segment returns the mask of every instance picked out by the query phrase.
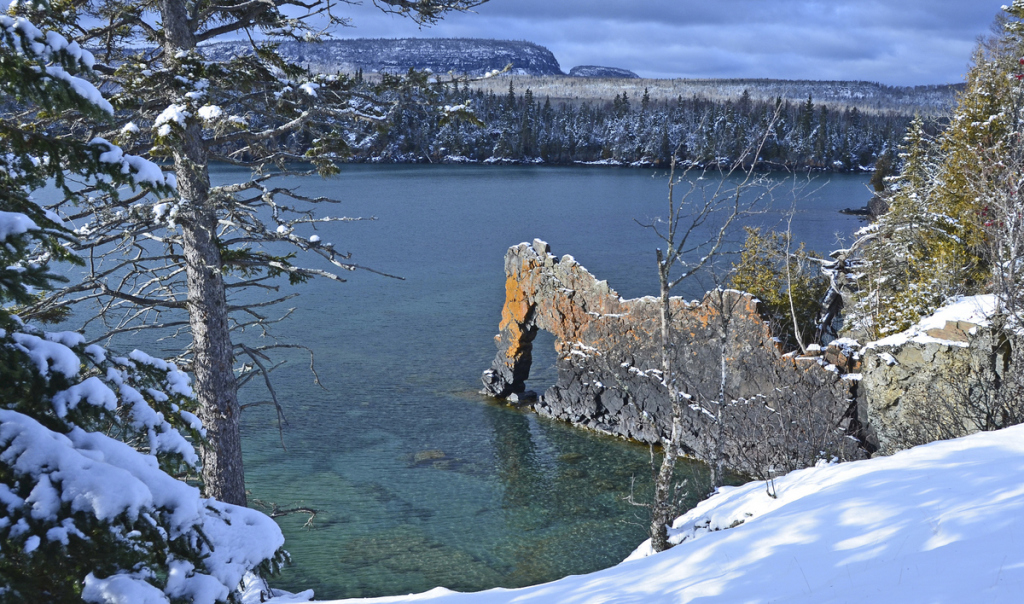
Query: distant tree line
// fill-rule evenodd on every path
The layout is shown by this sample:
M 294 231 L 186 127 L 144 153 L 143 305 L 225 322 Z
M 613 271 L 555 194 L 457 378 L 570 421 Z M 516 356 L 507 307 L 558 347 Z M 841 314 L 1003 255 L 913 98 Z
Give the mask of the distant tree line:
M 647 93 L 639 98 L 631 98 L 624 92 L 609 102 L 557 103 L 536 97 L 529 88 L 519 95 L 512 80 L 506 94 L 476 91 L 456 86 L 439 92 L 441 105 L 468 107 L 475 119 L 446 119 L 446 113 L 424 112 L 414 105 L 397 103 L 388 120 L 351 149 L 352 159 L 397 162 L 514 162 L 560 164 L 592 162 L 666 166 L 677 149 L 681 160 L 700 165 L 730 165 L 768 129 L 772 132 L 756 160 L 758 167 L 797 170 L 859 171 L 873 166 L 882 157 L 892 158 L 913 116 L 897 113 L 866 113 L 854 108 L 837 109 L 808 99 L 804 102 L 753 100 L 747 91 L 737 100 L 718 101 L 696 96 L 665 102 L 652 101 Z

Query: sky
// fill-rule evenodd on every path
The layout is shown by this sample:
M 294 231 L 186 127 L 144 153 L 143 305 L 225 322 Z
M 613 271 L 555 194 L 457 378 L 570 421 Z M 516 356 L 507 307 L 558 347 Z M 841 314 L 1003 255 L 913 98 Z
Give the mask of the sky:
M 945 84 L 962 81 L 979 36 L 987 34 L 1001 6 L 1010 0 L 492 0 L 476 8 L 474 14 L 453 14 L 432 27 L 420 28 L 410 20 L 383 13 L 367 0 L 344 8 L 354 27 L 336 32 L 336 37 L 466 37 L 527 40 L 551 49 L 565 72 L 577 65 L 598 65 L 624 68 L 650 78 L 759 78 L 873 81 L 891 85 Z

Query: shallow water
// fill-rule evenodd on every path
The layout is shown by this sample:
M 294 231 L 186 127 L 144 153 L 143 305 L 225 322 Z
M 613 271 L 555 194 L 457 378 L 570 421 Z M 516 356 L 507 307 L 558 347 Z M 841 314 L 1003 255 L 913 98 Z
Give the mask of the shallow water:
M 619 562 L 645 538 L 646 510 L 624 501 L 633 488 L 640 502 L 650 497 L 651 459 L 646 447 L 591 433 L 496 404 L 478 394 L 480 373 L 491 363 L 504 294 L 503 255 L 509 246 L 536 238 L 547 240 L 556 255 L 570 254 L 626 298 L 657 293 L 654 233 L 638 225 L 664 213 L 667 188 L 664 172 L 634 169 L 391 165 L 346 167 L 337 179 L 284 178 L 307 196 L 329 195 L 343 202 L 321 212 L 378 220 L 325 225 L 315 232 L 362 265 L 404 277 L 399 281 L 364 272 L 346 274 L 347 283 L 320 281 L 298 286 L 292 318 L 274 328 L 281 341 L 301 344 L 313 350 L 322 388 L 313 383 L 308 354 L 293 349 L 278 357 L 288 362 L 273 373 L 288 422 L 280 435 L 272 407 L 255 405 L 243 413 L 242 430 L 250 503 L 272 509 L 313 508 L 317 516 L 300 513 L 279 517 L 293 561 L 274 584 L 288 590 L 314 589 L 318 599 L 401 594 L 442 586 L 465 591 L 532 584 L 603 568 Z M 823 253 L 864 223 L 837 210 L 867 203 L 866 176 L 834 175 L 813 180 L 777 178 L 775 208 L 751 219 L 750 225 L 783 226 L 791 206 L 793 235 Z M 555 382 L 553 339 L 542 332 L 536 341 L 530 387 L 540 392 Z M 693 496 L 705 489 L 706 475 L 698 463 L 678 467 Z M 180 341 L 155 342 L 145 335 L 126 344 L 172 355 Z M 243 404 L 257 404 L 269 398 L 262 388 L 250 384 L 241 393 Z M 712 280 L 707 276 L 682 286 L 679 294 L 695 299 Z M 223 166 L 212 171 L 214 181 L 229 182 L 245 175 Z M 793 187 L 804 190 L 794 203 Z
M 633 484 L 639 499 L 649 496 L 651 471 L 648 448 L 579 430 L 490 402 L 477 394 L 480 373 L 490 364 L 504 294 L 503 255 L 508 246 L 537 237 L 549 242 L 555 255 L 571 254 L 627 298 L 656 292 L 653 233 L 636 225 L 662 212 L 666 193 L 664 174 L 640 170 L 450 166 L 351 166 L 334 180 L 302 179 L 305 195 L 331 194 L 344 202 L 330 210 L 350 216 L 376 216 L 378 221 L 331 225 L 318 233 L 364 265 L 404 277 L 404 282 L 358 272 L 345 284 L 322 282 L 301 286 L 295 315 L 277 331 L 312 348 L 325 390 L 312 384 L 307 358 L 295 353 L 276 375 L 278 390 L 287 394 L 283 449 L 270 407 L 247 409 L 243 423 L 247 478 L 252 500 L 319 510 L 309 529 L 304 513 L 280 518 L 294 562 L 276 582 L 285 589 L 315 588 L 318 598 L 388 595 L 426 590 L 439 585 L 459 590 L 526 585 L 598 569 L 619 562 L 645 537 L 646 511 L 624 501 Z M 793 232 L 819 250 L 832 249 L 836 232 L 847 234 L 862 223 L 835 210 L 865 203 L 864 176 L 838 176 L 797 207 Z M 556 380 L 551 338 L 543 333 L 536 346 L 530 385 L 540 392 Z M 694 473 L 690 491 L 699 492 L 702 468 L 688 464 L 681 474 Z M 783 216 L 776 211 L 756 218 L 762 224 L 777 225 Z M 247 388 L 245 403 L 267 398 L 260 389 Z M 231 179 L 231 170 L 219 170 L 214 178 Z M 699 284 L 683 294 L 699 297 Z

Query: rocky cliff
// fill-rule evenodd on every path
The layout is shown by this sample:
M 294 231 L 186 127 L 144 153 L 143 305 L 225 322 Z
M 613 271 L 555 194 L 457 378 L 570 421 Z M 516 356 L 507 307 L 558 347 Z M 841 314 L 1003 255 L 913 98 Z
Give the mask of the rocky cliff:
M 366 73 L 380 72 L 403 73 L 412 68 L 440 73 L 450 72 L 478 76 L 495 69 L 500 70 L 511 64 L 513 74 L 543 76 L 563 74 L 552 52 L 543 46 L 524 41 L 454 38 L 406 38 L 402 39 L 354 39 L 313 42 L 284 41 L 279 46 L 280 53 L 288 60 L 316 71 L 333 73 L 338 71 L 353 72 L 361 69 Z M 245 42 L 225 42 L 202 46 L 203 53 L 213 60 L 223 60 L 235 55 L 251 53 L 251 46 Z
M 1018 416 L 1017 401 L 1008 397 L 1013 389 L 1003 389 L 1010 362 L 1010 348 L 1001 333 L 990 326 L 987 315 L 993 312 L 991 295 L 961 299 L 903 333 L 869 343 L 862 352 L 863 364 L 859 406 L 882 453 L 889 453 L 934 440 L 954 438 L 981 430 L 1003 427 L 1009 416 Z
M 850 339 L 836 340 L 823 350 L 814 347 L 805 357 L 782 353 L 763 318 L 757 300 L 741 291 L 710 291 L 699 304 L 671 299 L 674 321 L 672 347 L 678 382 L 689 398 L 683 440 L 687 453 L 707 460 L 720 452 L 727 466 L 757 476 L 813 464 L 822 457 L 859 458 L 880 450 L 887 453 L 921 442 L 963 435 L 980 429 L 978 417 L 991 413 L 1001 376 L 1009 361 L 1005 344 L 986 323 L 974 299 L 961 302 L 971 320 L 955 309 L 926 320 L 909 332 L 864 346 Z M 670 432 L 670 405 L 660 366 L 659 300 L 654 297 L 624 300 L 603 281 L 599 281 L 570 256 L 555 257 L 543 241 L 511 247 L 505 257 L 506 293 L 494 361 L 482 377 L 486 394 L 532 407 L 539 413 L 599 431 L 649 443 L 658 442 Z M 558 380 L 539 397 L 526 391 L 534 339 L 540 329 L 554 334 Z
M 482 377 L 487 394 L 529 404 L 539 413 L 611 434 L 647 442 L 657 442 L 668 433 L 671 412 L 661 370 L 658 339 L 659 301 L 652 297 L 624 300 L 603 281 L 599 281 L 570 256 L 555 258 L 544 241 L 512 247 L 505 257 L 506 295 L 494 362 Z M 679 382 L 690 398 L 684 422 L 684 448 L 691 454 L 704 459 L 720 450 L 727 466 L 756 475 L 771 467 L 782 469 L 790 458 L 802 460 L 796 465 L 810 465 L 826 451 L 852 458 L 865 455 L 859 447 L 861 427 L 854 413 L 855 382 L 844 378 L 841 370 L 817 358 L 800 358 L 782 354 L 759 312 L 759 303 L 751 295 L 733 291 L 710 292 L 699 305 L 673 298 L 675 363 Z M 540 328 L 555 335 L 558 379 L 538 400 L 524 392 L 532 358 L 533 341 Z M 794 438 L 793 430 L 801 431 L 801 439 Z

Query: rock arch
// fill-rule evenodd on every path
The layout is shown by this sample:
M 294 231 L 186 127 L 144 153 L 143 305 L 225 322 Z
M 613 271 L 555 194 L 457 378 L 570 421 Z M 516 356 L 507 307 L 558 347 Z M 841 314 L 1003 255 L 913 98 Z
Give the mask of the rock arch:
M 503 399 L 522 394 L 531 368 L 533 340 L 540 328 L 554 334 L 559 379 L 532 405 L 536 412 L 600 431 L 646 442 L 659 442 L 668 429 L 670 414 L 667 393 L 661 382 L 658 339 L 659 301 L 654 297 L 624 299 L 568 255 L 556 259 L 546 242 L 538 240 L 511 247 L 505 256 L 506 297 L 496 343 L 498 351 L 490 368 L 483 373 L 484 393 Z M 771 406 L 772 413 L 800 414 L 820 432 L 856 430 L 854 382 L 842 379 L 841 372 L 815 359 L 798 359 L 782 353 L 760 313 L 758 300 L 743 292 L 718 290 L 707 294 L 701 303 L 688 303 L 673 297 L 675 364 L 689 394 L 699 401 L 715 401 L 724 386 L 729 402 L 741 401 L 729 415 L 731 445 L 725 448 L 728 466 L 749 471 L 752 462 L 743 459 L 760 455 L 758 448 L 782 446 L 764 435 L 766 417 L 758 409 Z M 686 420 L 685 447 L 697 457 L 707 457 L 709 422 L 696 404 Z

